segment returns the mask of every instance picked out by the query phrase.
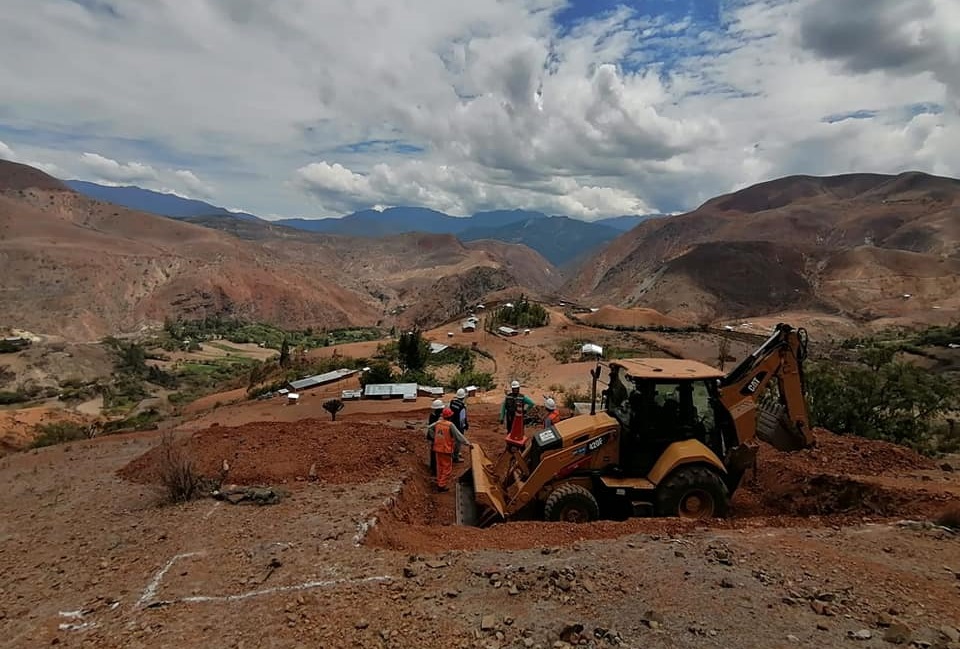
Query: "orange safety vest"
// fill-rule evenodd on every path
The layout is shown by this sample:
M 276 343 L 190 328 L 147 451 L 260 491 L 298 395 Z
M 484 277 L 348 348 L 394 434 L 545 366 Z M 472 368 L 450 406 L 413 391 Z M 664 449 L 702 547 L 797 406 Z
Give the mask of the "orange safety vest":
M 445 420 L 439 420 L 434 426 L 434 430 L 433 451 L 440 453 L 452 454 L 454 451 L 454 442 L 452 430 L 452 422 Z
M 555 410 L 548 413 L 546 420 L 551 424 L 557 423 L 560 419 L 560 415 L 558 411 Z

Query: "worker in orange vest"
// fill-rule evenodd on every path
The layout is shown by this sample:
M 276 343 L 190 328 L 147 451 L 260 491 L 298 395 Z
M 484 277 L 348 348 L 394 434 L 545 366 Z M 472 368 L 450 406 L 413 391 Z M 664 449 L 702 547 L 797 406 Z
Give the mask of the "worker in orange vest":
M 548 413 L 544 420 L 544 428 L 548 428 L 560 421 L 561 418 L 555 401 L 551 396 L 545 400 L 545 406 L 548 412 Z
M 472 445 L 462 434 L 453 422 L 454 412 L 448 407 L 443 409 L 441 419 L 430 425 L 433 433 L 433 451 L 436 458 L 436 470 L 437 490 L 443 492 L 449 490 L 447 486 L 453 469 L 453 455 L 455 447 L 455 440 L 468 447 Z

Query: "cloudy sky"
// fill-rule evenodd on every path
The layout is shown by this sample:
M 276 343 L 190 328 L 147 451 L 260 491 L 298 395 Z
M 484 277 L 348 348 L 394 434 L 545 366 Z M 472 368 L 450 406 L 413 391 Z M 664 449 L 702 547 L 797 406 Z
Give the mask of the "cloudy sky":
M 868 171 L 892 173 L 912 169 L 960 177 L 960 1 L 950 0 L 468 0 L 3 0 L 0 27 L 0 157 L 38 165 L 56 176 L 166 190 L 266 216 L 332 216 L 376 205 L 418 205 L 460 215 L 488 209 L 524 208 L 591 219 L 610 215 L 687 210 L 716 194 L 782 175 Z

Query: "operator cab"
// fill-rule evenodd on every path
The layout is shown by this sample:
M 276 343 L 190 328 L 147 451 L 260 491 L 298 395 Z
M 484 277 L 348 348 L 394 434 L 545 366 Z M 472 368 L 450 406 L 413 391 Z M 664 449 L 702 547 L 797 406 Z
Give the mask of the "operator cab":
M 630 476 L 646 476 L 670 444 L 689 439 L 699 440 L 722 457 L 720 437 L 717 424 L 717 407 L 718 401 L 717 380 L 723 374 L 712 367 L 692 361 L 669 359 L 637 359 L 610 362 L 609 387 L 605 390 L 606 412 L 617 419 L 622 428 L 620 469 Z

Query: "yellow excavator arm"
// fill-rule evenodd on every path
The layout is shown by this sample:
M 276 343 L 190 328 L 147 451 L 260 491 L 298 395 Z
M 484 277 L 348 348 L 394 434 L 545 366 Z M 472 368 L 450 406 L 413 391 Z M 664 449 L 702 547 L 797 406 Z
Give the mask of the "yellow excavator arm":
M 730 414 L 740 444 L 748 443 L 759 437 L 779 449 L 788 451 L 812 446 L 814 442 L 810 429 L 809 414 L 805 394 L 802 364 L 807 354 L 807 335 L 804 329 L 796 329 L 781 323 L 763 344 L 720 381 L 719 394 L 720 400 Z M 758 401 L 772 381 L 776 381 L 778 403 L 762 404 Z

